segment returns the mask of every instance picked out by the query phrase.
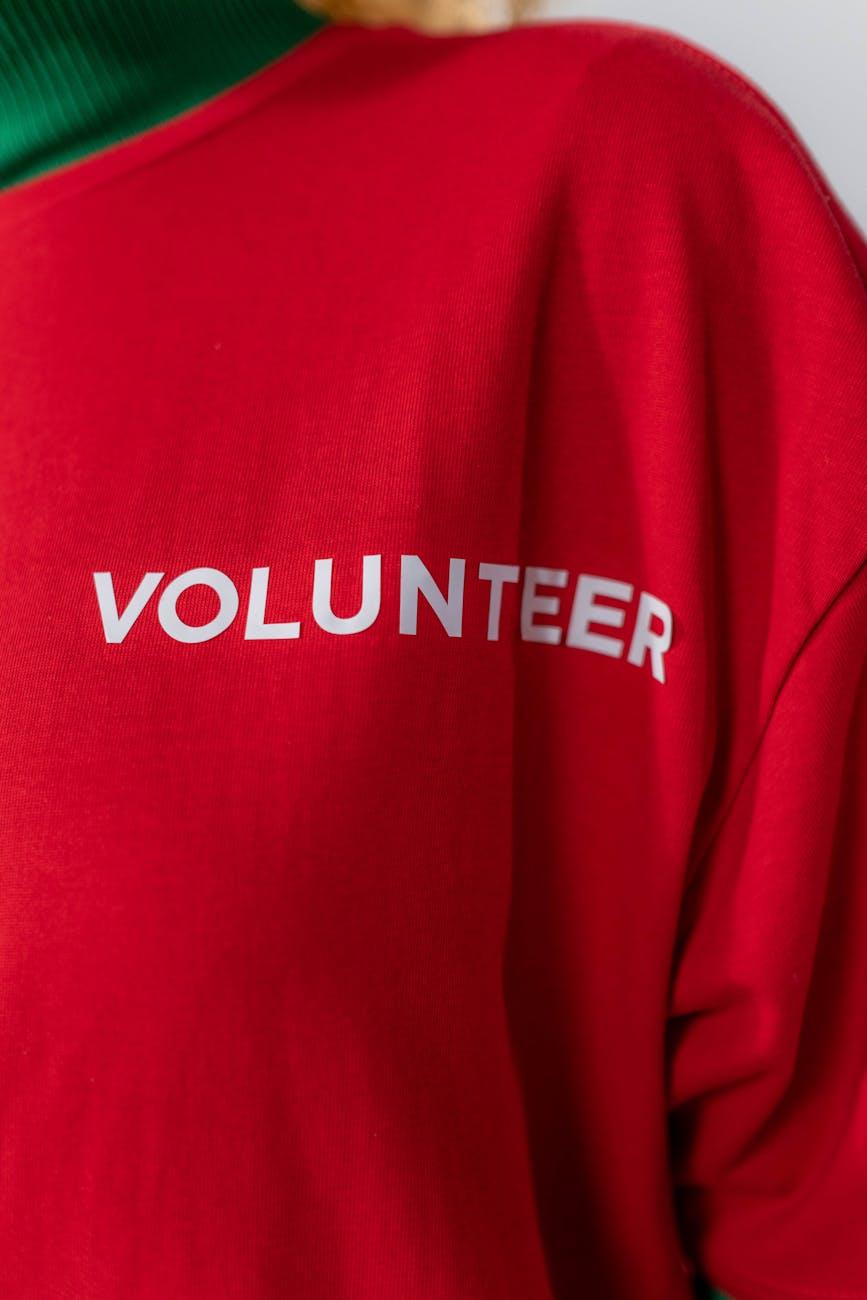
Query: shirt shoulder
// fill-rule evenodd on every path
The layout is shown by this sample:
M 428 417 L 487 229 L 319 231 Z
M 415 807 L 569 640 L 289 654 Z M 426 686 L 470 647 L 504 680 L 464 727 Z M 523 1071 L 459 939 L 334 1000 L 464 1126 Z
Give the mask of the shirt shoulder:
M 602 108 L 608 96 L 618 106 L 620 119 L 633 124 L 644 121 L 648 111 L 664 120 L 671 115 L 685 128 L 694 120 L 703 129 L 713 124 L 718 130 L 750 130 L 776 138 L 808 165 L 815 165 L 799 133 L 778 104 L 748 75 L 707 48 L 664 29 L 623 22 L 574 19 L 522 25 L 486 36 L 478 45 L 482 61 L 496 66 L 511 83 L 516 64 L 525 64 L 525 75 L 539 87 L 558 82 L 572 92 L 579 102 L 586 100 Z
M 699 199 L 712 194 L 716 180 L 724 197 L 732 178 L 762 191 L 775 184 L 803 190 L 805 201 L 823 209 L 838 226 L 864 282 L 867 277 L 867 242 L 799 131 L 778 103 L 744 72 L 701 45 L 666 30 L 624 22 L 571 19 L 527 24 L 484 36 L 457 39 L 474 41 L 479 80 L 508 93 L 524 112 L 543 111 L 552 100 L 561 103 L 560 129 L 568 135 L 594 139 L 641 163 L 648 186 L 696 177 L 701 181 Z M 646 167 L 652 160 L 656 173 Z

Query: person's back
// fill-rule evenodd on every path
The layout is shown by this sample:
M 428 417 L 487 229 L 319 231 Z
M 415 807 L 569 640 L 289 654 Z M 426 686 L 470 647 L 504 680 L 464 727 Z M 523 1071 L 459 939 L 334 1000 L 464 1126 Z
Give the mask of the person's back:
M 472 36 L 327 25 L 242 85 L 135 139 L 0 193 L 3 450 L 0 454 L 0 612 L 4 633 L 0 807 L 2 830 L 0 1292 L 10 1300 L 72 1295 L 90 1300 L 476 1300 L 688 1300 L 698 1270 L 741 1300 L 867 1296 L 864 1032 L 867 1028 L 867 906 L 863 877 L 865 542 L 864 244 L 780 114 L 731 70 L 675 38 L 623 24 L 573 22 Z

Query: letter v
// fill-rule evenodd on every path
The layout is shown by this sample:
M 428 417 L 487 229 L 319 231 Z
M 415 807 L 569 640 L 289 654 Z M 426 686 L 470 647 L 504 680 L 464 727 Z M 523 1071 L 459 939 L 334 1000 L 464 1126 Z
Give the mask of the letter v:
M 111 572 L 94 572 L 93 576 L 105 637 L 107 643 L 119 643 L 123 641 L 165 575 L 161 573 L 147 572 L 121 615 L 118 611 Z

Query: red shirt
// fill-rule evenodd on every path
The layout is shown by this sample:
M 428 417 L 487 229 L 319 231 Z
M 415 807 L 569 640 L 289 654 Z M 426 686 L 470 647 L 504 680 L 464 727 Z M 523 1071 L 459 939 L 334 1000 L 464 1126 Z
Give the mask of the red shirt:
M 0 196 L 0 613 L 3 653 L 0 759 L 0 1290 L 6 1300 L 552 1300 L 687 1300 L 694 1268 L 743 1300 L 867 1297 L 867 840 L 865 786 L 867 247 L 790 126 L 759 92 L 704 52 L 650 29 L 577 21 L 470 37 L 330 26 L 245 83 L 159 129 Z

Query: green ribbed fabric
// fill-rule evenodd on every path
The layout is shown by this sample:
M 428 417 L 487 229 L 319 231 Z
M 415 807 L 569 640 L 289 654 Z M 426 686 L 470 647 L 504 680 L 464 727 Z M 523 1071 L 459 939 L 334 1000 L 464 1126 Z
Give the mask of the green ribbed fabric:
M 291 0 L 2 0 L 0 7 L 0 185 L 6 186 L 35 176 L 160 123 L 231 86 L 307 38 L 327 21 L 298 8 Z

